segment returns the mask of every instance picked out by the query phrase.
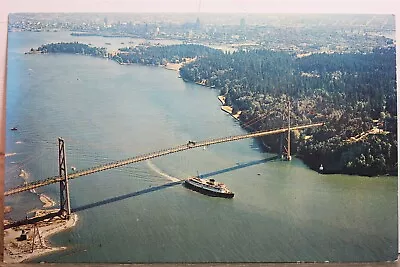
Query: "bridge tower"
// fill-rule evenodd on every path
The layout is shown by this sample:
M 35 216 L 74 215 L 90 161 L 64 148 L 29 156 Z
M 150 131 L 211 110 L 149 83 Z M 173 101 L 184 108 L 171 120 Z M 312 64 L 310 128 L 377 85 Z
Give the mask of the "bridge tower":
M 280 143 L 281 151 L 281 155 L 282 159 L 289 161 L 291 160 L 291 153 L 290 142 L 291 142 L 290 138 L 290 134 L 291 130 L 290 129 L 291 125 L 290 114 L 290 101 L 288 101 L 288 107 L 287 111 L 288 115 L 288 127 L 286 141 L 287 146 L 283 145 L 283 140 L 286 133 L 282 133 Z
M 68 219 L 71 213 L 70 203 L 69 190 L 68 182 L 67 167 L 66 159 L 65 144 L 64 140 L 60 136 L 58 139 L 58 148 L 59 156 L 58 154 L 59 164 L 59 178 L 63 178 L 60 182 L 60 213 L 63 218 Z

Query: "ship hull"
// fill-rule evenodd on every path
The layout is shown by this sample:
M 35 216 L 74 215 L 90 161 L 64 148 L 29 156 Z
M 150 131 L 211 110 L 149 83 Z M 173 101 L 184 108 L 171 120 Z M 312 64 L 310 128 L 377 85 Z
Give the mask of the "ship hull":
M 200 193 L 206 195 L 214 197 L 231 198 L 235 197 L 233 192 L 225 193 L 221 192 L 217 192 L 210 190 L 205 189 L 205 188 L 194 185 L 187 181 L 185 181 L 184 184 L 184 186 L 192 190 Z

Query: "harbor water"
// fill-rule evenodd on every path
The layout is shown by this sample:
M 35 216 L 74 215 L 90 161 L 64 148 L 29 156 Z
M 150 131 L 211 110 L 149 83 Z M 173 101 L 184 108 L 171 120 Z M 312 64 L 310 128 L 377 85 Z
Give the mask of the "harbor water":
M 397 178 L 389 176 L 381 177 L 366 177 L 343 175 L 323 175 L 311 170 L 295 157 L 290 163 L 274 159 L 275 154 L 264 153 L 257 140 L 247 139 L 202 148 L 198 148 L 70 180 L 71 205 L 79 217 L 78 223 L 73 229 L 57 234 L 50 239 L 54 246 L 68 246 L 67 250 L 36 258 L 32 262 L 226 262 L 377 261 L 394 260 L 397 256 Z M 24 52 L 48 42 L 79 41 L 99 46 L 111 41 L 113 50 L 121 43 L 142 41 L 99 37 L 74 37 L 65 32 L 10 32 L 9 37 L 7 87 L 7 120 L 6 153 L 17 153 L 6 157 L 5 190 L 23 183 L 21 169 L 27 174 L 25 179 L 29 182 L 57 175 L 58 171 L 57 137 L 65 138 L 69 171 L 73 165 L 78 170 L 194 141 L 246 133 L 236 120 L 220 110 L 217 90 L 184 82 L 176 72 L 159 67 L 136 65 L 120 65 L 110 60 L 78 55 L 25 55 Z M 199 174 L 224 183 L 236 194 L 233 199 L 212 198 L 187 189 L 173 182 Z M 5 198 L 5 205 L 13 206 L 13 211 L 5 216 L 15 219 L 25 218 L 25 213 L 42 206 L 36 194 L 27 192 Z M 37 190 L 58 202 L 59 185 L 55 184 Z M 18 131 L 9 131 L 13 127 L 17 127 Z

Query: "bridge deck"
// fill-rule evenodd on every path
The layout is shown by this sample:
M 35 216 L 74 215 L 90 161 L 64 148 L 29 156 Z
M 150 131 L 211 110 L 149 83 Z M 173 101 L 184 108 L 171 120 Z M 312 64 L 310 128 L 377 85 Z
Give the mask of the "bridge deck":
M 198 142 L 185 144 L 146 154 L 141 155 L 123 160 L 113 162 L 83 170 L 68 174 L 68 179 L 73 179 L 98 172 L 115 168 L 134 163 L 170 154 L 194 148 L 206 146 L 249 138 L 269 135 L 287 132 L 287 128 L 278 129 L 265 131 L 261 131 L 253 133 L 206 140 Z M 55 176 L 46 179 L 24 184 L 15 188 L 9 190 L 4 193 L 5 196 L 11 195 L 55 183 L 60 182 L 63 178 Z M 315 123 L 306 125 L 291 127 L 290 130 L 296 130 L 313 127 L 322 126 L 324 123 Z

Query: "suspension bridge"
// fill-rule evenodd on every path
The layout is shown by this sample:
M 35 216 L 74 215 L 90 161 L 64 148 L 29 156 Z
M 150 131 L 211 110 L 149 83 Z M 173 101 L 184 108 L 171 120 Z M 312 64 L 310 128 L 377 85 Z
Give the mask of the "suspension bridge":
M 4 196 L 8 196 L 56 183 L 60 183 L 60 209 L 59 213 L 63 215 L 63 217 L 68 218 L 71 213 L 69 197 L 68 181 L 76 178 L 111 169 L 117 168 L 122 166 L 147 160 L 186 150 L 202 147 L 245 139 L 259 137 L 276 134 L 282 134 L 287 133 L 287 139 L 288 143 L 285 151 L 286 155 L 286 159 L 290 160 L 290 131 L 322 126 L 324 123 L 318 123 L 294 126 L 290 127 L 290 120 L 288 127 L 263 131 L 259 131 L 251 133 L 240 135 L 231 136 L 200 141 L 190 141 L 187 143 L 173 147 L 145 154 L 122 160 L 111 162 L 90 168 L 82 170 L 75 171 L 71 173 L 67 173 L 67 168 L 64 139 L 60 138 L 58 140 L 59 148 L 58 146 L 59 175 L 21 185 L 4 192 Z

